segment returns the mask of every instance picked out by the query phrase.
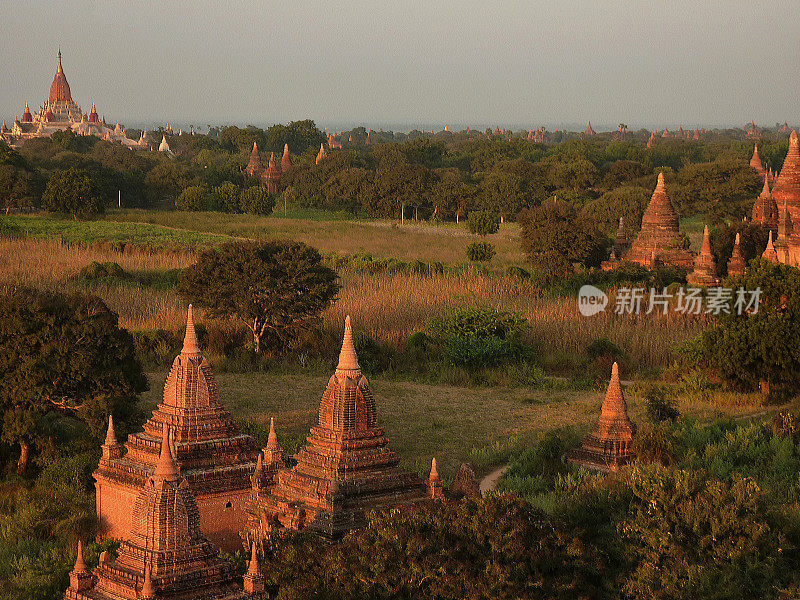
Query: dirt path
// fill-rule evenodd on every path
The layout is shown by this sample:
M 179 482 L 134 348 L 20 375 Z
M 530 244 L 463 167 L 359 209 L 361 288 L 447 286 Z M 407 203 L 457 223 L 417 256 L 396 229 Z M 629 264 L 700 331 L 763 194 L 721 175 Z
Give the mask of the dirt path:
M 482 495 L 485 495 L 489 492 L 494 490 L 499 480 L 508 469 L 508 465 L 503 465 L 490 473 L 480 481 L 479 487 Z

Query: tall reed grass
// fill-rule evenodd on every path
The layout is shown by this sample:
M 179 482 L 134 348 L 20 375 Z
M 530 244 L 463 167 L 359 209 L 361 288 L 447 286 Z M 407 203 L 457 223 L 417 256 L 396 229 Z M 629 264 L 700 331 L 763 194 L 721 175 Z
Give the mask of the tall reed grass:
M 531 282 L 514 277 L 499 277 L 478 272 L 458 274 L 417 274 L 411 273 L 379 274 L 345 271 L 341 273 L 342 288 L 337 301 L 324 315 L 324 328 L 339 333 L 345 315 L 351 315 L 355 327 L 375 339 L 401 348 L 410 335 L 424 329 L 428 320 L 450 307 L 484 305 L 520 313 L 531 323 L 531 335 L 546 356 L 581 357 L 587 345 L 597 338 L 607 337 L 629 355 L 631 365 L 637 368 L 665 366 L 675 344 L 701 331 L 706 324 L 702 318 L 685 317 L 673 312 L 663 315 L 620 316 L 609 310 L 588 319 L 578 312 L 576 298 L 548 298 Z M 88 283 L 77 277 L 81 268 L 95 261 L 115 261 L 130 273 L 160 271 L 185 267 L 194 262 L 190 253 L 131 251 L 120 253 L 109 248 L 66 245 L 58 240 L 0 239 L 0 285 L 31 285 L 44 288 L 95 293 L 119 314 L 121 325 L 131 330 L 180 329 L 185 321 L 185 307 L 172 289 L 157 289 L 130 282 L 123 284 L 115 282 Z

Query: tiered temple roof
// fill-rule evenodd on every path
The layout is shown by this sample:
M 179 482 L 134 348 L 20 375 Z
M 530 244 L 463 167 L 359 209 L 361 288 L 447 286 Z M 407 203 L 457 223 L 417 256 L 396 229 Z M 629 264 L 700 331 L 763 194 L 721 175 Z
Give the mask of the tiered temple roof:
M 157 463 L 162 444 L 162 430 L 168 425 L 173 433 L 177 463 L 199 505 L 202 529 L 213 542 L 225 549 L 233 550 L 240 547 L 240 533 L 246 519 L 243 509 L 250 495 L 250 476 L 255 467 L 258 449 L 254 439 L 241 433 L 230 414 L 219 401 L 218 390 L 210 365 L 200 353 L 190 305 L 183 348 L 174 361 L 165 384 L 163 399 L 153 412 L 141 432 L 130 435 L 124 449 L 116 442 L 111 421 L 100 464 L 94 474 L 97 491 L 97 512 L 101 522 L 102 533 L 107 537 L 125 538 L 131 529 L 133 506 L 139 490 L 148 480 Z
M 747 266 L 740 244 L 740 234 L 737 232 L 735 239 L 732 253 L 727 265 L 727 272 L 729 277 L 739 277 L 743 275 Z
M 568 453 L 566 458 L 570 462 L 602 471 L 614 471 L 634 458 L 632 443 L 637 427 L 628 417 L 626 403 L 621 385 L 618 366 L 616 362 L 612 366 L 611 379 L 602 406 L 600 418 L 595 426 L 583 440 L 581 447 Z
M 692 285 L 710 286 L 714 286 L 720 283 L 716 273 L 716 263 L 710 247 L 709 229 L 706 224 L 704 232 L 701 249 L 700 253 L 696 256 L 694 270 L 687 277 L 687 282 Z
M 106 600 L 167 598 L 201 600 L 239 600 L 247 598 L 261 598 L 263 587 L 246 594 L 238 585 L 236 569 L 231 563 L 219 558 L 217 548 L 202 534 L 199 510 L 186 479 L 180 472 L 173 456 L 169 434 L 169 426 L 165 423 L 162 433 L 158 461 L 153 472 L 139 489 L 132 511 L 132 528 L 120 546 L 117 559 L 112 561 L 105 552 L 102 556 L 97 568 L 90 574 L 84 562 L 80 544 L 75 567 L 70 575 L 70 586 L 65 595 L 66 600 Z
M 624 256 L 624 260 L 638 263 L 645 266 L 652 267 L 654 258 L 658 262 L 692 268 L 694 263 L 694 257 L 692 252 L 682 247 L 678 216 L 673 207 L 667 194 L 664 181 L 663 173 L 659 173 L 657 184 L 649 204 L 643 216 L 642 226 L 628 253 Z
M 244 537 L 248 545 L 252 542 L 262 543 L 283 529 L 311 530 L 329 539 L 338 539 L 347 531 L 365 524 L 365 511 L 380 507 L 413 503 L 426 498 L 426 484 L 414 474 L 400 468 L 398 456 L 388 448 L 388 441 L 382 428 L 378 426 L 375 403 L 367 378 L 362 374 L 354 347 L 349 316 L 345 322 L 344 338 L 335 374 L 330 379 L 320 404 L 318 425 L 312 428 L 305 447 L 295 457 L 296 465 L 290 468 L 279 468 L 272 479 L 266 477 L 255 501 L 247 508 L 252 518 Z

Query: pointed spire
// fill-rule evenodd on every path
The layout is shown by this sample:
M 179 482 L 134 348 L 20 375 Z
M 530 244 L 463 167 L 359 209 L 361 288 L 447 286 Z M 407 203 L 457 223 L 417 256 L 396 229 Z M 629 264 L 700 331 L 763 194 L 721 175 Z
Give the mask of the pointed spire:
M 251 557 L 249 563 L 247 574 L 252 577 L 256 577 L 260 575 L 260 568 L 258 562 L 256 546 L 255 540 L 251 544 Z
M 347 374 L 355 374 L 360 373 L 360 366 L 358 362 L 353 340 L 350 317 L 349 314 L 345 320 L 345 324 L 343 342 L 339 357 L 337 372 L 341 371 Z
M 774 247 L 773 240 L 773 234 L 771 229 L 769 232 L 768 242 L 765 250 L 762 254 L 762 258 L 771 262 L 775 263 L 779 262 L 777 252 Z
M 789 147 L 792 148 L 798 148 L 798 135 L 797 130 L 792 130 L 792 131 L 789 138 Z
M 156 598 L 155 590 L 153 585 L 151 573 L 152 568 L 149 564 L 145 565 L 144 574 L 144 580 L 142 588 L 138 597 L 142 600 L 148 600 Z
M 705 225 L 702 243 L 701 248 L 701 254 L 705 256 L 711 256 L 710 240 L 709 233 L 709 229 L 708 225 Z
M 627 408 L 622 389 L 620 380 L 618 362 L 613 363 L 611 377 L 601 411 L 601 418 L 612 419 L 623 417 L 627 420 Z
M 63 73 L 62 64 L 62 56 L 61 51 L 59 46 L 58 57 L 57 73 Z
M 768 178 L 768 175 L 765 171 L 764 178 L 764 184 L 762 189 L 761 196 L 763 198 L 765 198 L 769 197 L 770 193 Z
M 154 472 L 154 479 L 161 480 L 173 481 L 177 480 L 179 475 L 172 453 L 169 436 L 169 425 L 165 423 L 163 429 L 161 448 L 159 459 Z
M 73 570 L 74 573 L 84 573 L 88 572 L 87 566 L 84 560 L 82 542 L 79 538 L 77 545 L 77 552 L 76 561 Z
M 734 243 L 734 248 L 740 248 L 740 233 L 737 232 Z
M 274 417 L 271 417 L 270 422 L 270 429 L 268 437 L 268 440 L 266 448 L 269 450 L 273 450 L 278 448 L 278 443 L 274 425 Z
M 432 459 L 431 468 L 429 478 L 430 482 L 431 481 L 439 480 L 440 478 L 438 472 L 436 459 L 434 456 Z
M 113 423 L 113 415 L 109 414 L 107 434 L 106 436 L 104 445 L 109 446 L 114 446 L 118 444 L 115 434 Z
M 180 354 L 187 355 L 200 355 L 200 350 L 196 335 L 193 317 L 193 308 L 192 304 L 189 304 L 187 314 L 187 320 L 185 336 L 182 349 Z

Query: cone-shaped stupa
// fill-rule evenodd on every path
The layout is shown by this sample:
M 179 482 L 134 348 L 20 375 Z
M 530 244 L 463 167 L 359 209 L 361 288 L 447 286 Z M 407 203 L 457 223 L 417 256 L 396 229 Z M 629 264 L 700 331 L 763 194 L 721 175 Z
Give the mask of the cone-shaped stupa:
M 633 459 L 632 439 L 636 432 L 636 426 L 627 416 L 627 407 L 620 382 L 618 365 L 615 361 L 612 367 L 611 378 L 601 410 L 599 421 L 592 430 L 584 439 L 581 447 L 567 454 L 567 459 L 571 462 L 599 470 L 614 471 Z
M 428 480 L 428 497 L 433 500 L 444 500 L 444 491 L 442 482 L 438 473 L 437 465 L 435 457 L 434 457 L 431 464 L 431 468 Z
M 623 217 L 619 217 L 618 227 L 614 242 L 613 251 L 617 257 L 623 256 L 627 252 L 630 247 L 631 243 L 628 237 L 625 227 Z
M 758 152 L 758 147 L 756 143 L 754 146 L 754 151 L 750 161 L 750 166 L 757 171 L 760 175 L 765 176 L 765 169 L 762 162 Z
M 709 286 L 714 286 L 719 284 L 719 279 L 716 273 L 716 263 L 710 247 L 709 227 L 706 225 L 704 230 L 701 251 L 695 258 L 694 270 L 687 276 L 687 282 L 692 285 Z
M 293 165 L 292 163 L 291 156 L 289 150 L 288 143 L 285 144 L 281 163 L 281 170 L 283 174 L 291 170 Z
M 746 263 L 744 256 L 741 249 L 740 240 L 740 234 L 737 232 L 735 239 L 731 257 L 728 262 L 727 267 L 728 276 L 733 277 L 740 277 L 745 273 Z
M 652 267 L 653 255 L 659 261 L 692 269 L 694 262 L 694 258 L 691 252 L 682 247 L 678 216 L 671 203 L 666 191 L 663 173 L 659 173 L 657 184 L 649 204 L 643 216 L 641 229 L 629 252 L 624 256 L 624 260 L 638 263 L 645 266 Z
M 775 199 L 769 188 L 768 173 L 763 173 L 764 185 L 761 193 L 754 203 L 752 214 L 752 219 L 753 223 L 762 225 L 769 228 L 774 231 L 778 231 L 779 216 L 778 207 Z
M 279 182 L 281 174 L 275 159 L 274 153 L 271 153 L 267 169 L 264 173 L 263 178 L 267 189 L 270 194 L 275 194 L 279 193 Z
M 365 511 L 385 506 L 413 503 L 426 497 L 426 484 L 415 475 L 400 468 L 398 456 L 390 450 L 383 429 L 378 426 L 375 402 L 367 379 L 361 372 L 354 346 L 349 317 L 346 322 L 339 362 L 322 397 L 318 425 L 312 428 L 306 445 L 294 458 L 296 466 L 279 470 L 268 493 L 261 493 L 257 504 L 248 506 L 249 517 L 246 541 L 261 543 L 275 531 L 284 528 L 312 530 L 327 538 L 338 539 L 348 530 L 365 524 Z
M 79 539 L 77 543 L 77 552 L 76 561 L 73 569 L 69 574 L 70 585 L 67 591 L 66 598 L 82 598 L 84 592 L 91 590 L 93 579 L 92 575 L 89 571 L 85 562 L 83 554 L 82 541 Z
M 327 156 L 323 143 L 321 143 L 319 152 L 318 153 L 315 160 L 315 164 L 320 164 Z
M 778 262 L 778 255 L 774 246 L 773 241 L 773 236 L 772 231 L 770 231 L 767 246 L 762 254 L 762 258 L 768 261 L 776 263 Z
M 260 178 L 262 176 L 263 168 L 258 149 L 257 144 L 254 140 L 249 162 L 245 169 L 245 173 L 250 177 Z
M 191 307 L 187 310 L 186 332 L 181 353 L 175 358 L 165 384 L 163 398 L 144 425 L 143 431 L 128 436 L 124 456 L 122 447 L 104 454 L 96 471 L 97 508 L 103 535 L 124 539 L 133 527 L 133 505 L 141 488 L 154 472 L 164 457 L 161 451 L 165 427 L 169 426 L 175 453 L 173 457 L 177 469 L 189 484 L 199 509 L 201 522 L 206 535 L 222 548 L 232 552 L 241 547 L 240 532 L 247 521 L 242 507 L 250 500 L 251 479 L 259 449 L 252 437 L 241 433 L 232 417 L 220 402 L 218 390 L 211 367 L 200 352 Z
M 264 592 L 265 588 L 265 582 L 258 561 L 256 542 L 251 542 L 251 555 L 247 571 L 243 578 L 244 592 L 248 594 L 259 594 Z
M 695 141 L 699 141 L 700 139 L 700 130 L 699 132 L 698 128 L 695 128 L 692 138 Z
M 653 147 L 654 146 L 656 142 L 656 138 L 655 133 L 651 133 L 651 134 L 646 145 L 648 149 Z
M 584 135 L 591 136 L 597 135 L 596 134 L 592 127 L 591 122 L 590 120 L 586 129 L 584 132 Z

